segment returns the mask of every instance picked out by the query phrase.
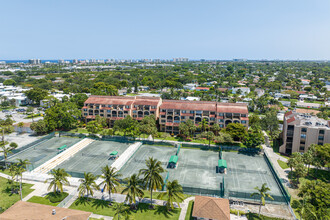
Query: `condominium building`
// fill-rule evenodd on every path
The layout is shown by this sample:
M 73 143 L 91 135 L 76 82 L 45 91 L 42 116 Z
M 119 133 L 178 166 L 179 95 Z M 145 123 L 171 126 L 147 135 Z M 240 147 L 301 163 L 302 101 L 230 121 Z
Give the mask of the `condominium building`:
M 248 112 L 247 105 L 242 103 L 225 103 L 213 102 L 191 101 L 167 100 L 163 100 L 158 97 L 148 97 L 138 96 L 134 97 L 112 96 L 90 96 L 85 102 L 82 111 L 82 115 L 87 122 L 94 119 L 98 115 L 107 118 L 108 123 L 112 127 L 115 120 L 119 120 L 124 118 L 129 115 L 140 122 L 145 116 L 154 115 L 159 124 L 160 131 L 176 134 L 179 134 L 179 124 L 190 119 L 197 125 L 204 119 L 207 121 L 209 126 L 211 126 L 215 123 L 218 123 L 221 128 L 225 128 L 230 123 L 240 123 L 247 127 L 248 127 Z
M 184 122 L 190 119 L 197 125 L 204 119 L 207 121 L 209 126 L 211 126 L 217 122 L 221 128 L 225 128 L 229 123 L 240 123 L 247 127 L 248 127 L 248 110 L 246 104 L 238 103 L 221 103 L 217 102 L 195 101 L 187 101 L 167 100 L 163 100 L 159 112 L 160 116 L 159 121 L 160 127 L 160 131 L 169 133 L 178 134 L 179 132 L 179 126 L 181 122 Z
M 311 144 L 315 144 L 322 145 L 326 143 L 330 143 L 330 121 L 325 120 L 309 114 L 300 113 L 289 111 L 284 115 L 283 126 L 283 144 L 280 148 L 280 152 L 284 153 L 289 154 L 296 152 L 300 152 L 302 153 L 306 152 Z

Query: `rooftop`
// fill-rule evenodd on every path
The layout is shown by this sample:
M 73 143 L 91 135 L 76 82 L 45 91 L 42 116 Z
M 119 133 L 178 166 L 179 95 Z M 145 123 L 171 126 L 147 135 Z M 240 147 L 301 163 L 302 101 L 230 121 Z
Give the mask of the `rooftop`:
M 202 196 L 196 196 L 195 199 L 192 216 L 206 219 L 223 220 L 230 220 L 230 215 L 229 200 L 227 199 Z
M 285 114 L 285 118 L 287 121 L 287 123 L 295 122 L 295 125 L 300 126 L 305 126 L 318 128 L 322 128 L 329 129 L 330 131 L 329 125 L 329 121 L 323 119 L 316 116 L 310 115 L 310 114 L 294 112 L 290 111 Z
M 5 213 L 0 214 L 0 220 L 17 220 L 36 219 L 59 220 L 57 219 L 76 220 L 87 220 L 91 214 L 90 212 L 69 209 L 33 203 L 21 201 L 18 201 L 12 206 L 4 212 Z M 54 216 L 52 213 L 55 209 L 56 213 Z

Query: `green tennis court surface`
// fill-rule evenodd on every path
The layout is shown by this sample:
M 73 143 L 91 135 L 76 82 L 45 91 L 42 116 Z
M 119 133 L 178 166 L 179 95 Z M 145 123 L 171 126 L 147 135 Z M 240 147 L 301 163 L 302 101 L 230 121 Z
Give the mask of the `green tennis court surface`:
M 152 157 L 160 161 L 161 161 L 163 168 L 166 169 L 168 163 L 171 156 L 176 154 L 177 149 L 173 147 L 162 147 L 158 146 L 142 145 L 128 161 L 121 169 L 120 172 L 123 176 L 123 178 L 125 178 L 129 177 L 134 174 L 138 174 L 139 170 L 147 167 L 146 166 L 145 160 L 149 158 L 150 157 Z M 167 172 L 163 172 L 165 173 L 162 173 L 163 178 L 165 178 Z
M 254 187 L 258 186 L 260 187 L 265 182 L 271 190 L 270 195 L 282 197 L 282 194 L 269 168 L 264 159 L 261 155 L 250 156 L 245 154 L 241 154 L 233 152 L 223 152 L 223 159 L 227 161 L 227 174 L 217 173 L 217 168 L 219 156 L 218 152 L 189 149 L 180 149 L 178 164 L 176 169 L 170 170 L 169 181 L 177 179 L 184 189 L 185 193 L 205 194 L 219 196 L 220 194 L 220 186 L 224 178 L 225 195 L 230 196 L 241 195 L 239 196 L 249 197 L 252 192 L 254 192 Z
M 33 170 L 34 169 L 52 158 L 58 154 L 58 148 L 66 144 L 68 148 L 75 144 L 82 140 L 82 139 L 77 138 L 63 137 L 54 137 L 50 139 L 40 143 L 27 149 L 16 154 L 9 158 L 8 162 L 17 162 L 17 159 L 23 159 L 23 160 L 27 159 L 31 162 L 31 166 Z
M 110 155 L 113 151 L 117 151 L 119 156 L 129 147 L 130 143 L 125 143 L 110 141 L 95 141 L 89 145 L 78 152 L 72 157 L 59 165 L 55 168 L 63 168 L 70 174 L 74 177 L 83 177 L 83 172 L 91 172 L 95 175 L 101 175 L 101 168 L 107 165 L 111 165 L 115 160 L 109 160 Z

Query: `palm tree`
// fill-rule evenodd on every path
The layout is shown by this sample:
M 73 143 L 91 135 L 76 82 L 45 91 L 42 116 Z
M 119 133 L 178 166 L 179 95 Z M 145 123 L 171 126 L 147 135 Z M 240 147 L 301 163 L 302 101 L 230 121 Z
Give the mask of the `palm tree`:
M 84 179 L 80 179 L 81 184 L 80 185 L 78 188 L 79 194 L 80 197 L 84 196 L 85 192 L 87 195 L 87 201 L 88 199 L 89 194 L 93 196 L 94 192 L 93 190 L 95 189 L 98 190 L 99 188 L 95 181 L 96 181 L 97 177 L 98 176 L 95 176 L 91 173 L 90 172 L 86 173 L 85 171 L 84 175 Z
M 20 191 L 21 201 L 22 199 L 22 175 L 25 170 L 26 172 L 26 169 L 27 165 L 31 164 L 28 159 L 23 160 L 21 159 L 16 159 L 18 160 L 17 165 L 19 168 L 18 170 L 20 178 Z
M 53 192 L 56 193 L 57 193 L 59 188 L 60 192 L 63 192 L 63 185 L 70 185 L 70 184 L 67 178 L 71 176 L 63 169 L 59 168 L 57 169 L 55 169 L 51 170 L 50 175 L 53 177 L 46 180 L 45 183 L 50 182 L 50 184 L 48 188 L 48 191 L 52 189 L 50 188 L 53 188 Z
M 7 162 L 8 154 L 12 153 L 12 150 L 16 148 L 10 147 L 12 146 L 8 147 L 6 145 L 2 145 L 0 151 L 0 153 L 3 153 L 4 157 L 5 166 L 6 170 L 8 168 L 7 165 L 6 160 Z
M 104 166 L 106 167 L 102 167 L 102 175 L 99 177 L 104 180 L 99 184 L 99 186 L 104 184 L 103 189 L 103 190 L 107 190 L 109 194 L 110 204 L 111 206 L 111 193 L 117 192 L 116 186 L 120 185 L 119 180 L 118 178 L 123 175 L 118 173 L 118 172 L 115 167 Z
M 206 131 L 206 129 L 208 126 L 208 120 L 207 122 L 206 118 L 203 118 L 201 122 L 199 123 L 199 127 L 200 127 L 202 131 Z
M 114 213 L 115 211 L 114 218 L 116 218 L 117 216 L 118 220 L 122 217 L 126 215 L 124 214 L 128 214 L 127 211 L 128 211 L 124 204 L 122 203 L 115 203 L 113 207 Z
M 166 192 L 160 193 L 158 197 L 160 199 L 161 199 L 165 196 L 167 196 L 167 203 L 166 205 L 168 209 L 174 209 L 174 207 L 173 203 L 176 202 L 177 202 L 178 206 L 180 201 L 181 202 L 184 198 L 182 186 L 179 184 L 177 180 L 173 180 L 175 181 L 169 181 L 166 185 Z
M 163 167 L 161 166 L 161 162 L 156 159 L 149 157 L 150 158 L 146 160 L 146 164 L 147 168 L 145 169 L 141 169 L 139 174 L 142 175 L 143 175 L 143 182 L 145 185 L 145 187 L 149 189 L 151 194 L 151 203 L 150 208 L 153 208 L 152 203 L 152 194 L 153 190 L 161 189 L 162 186 L 164 181 L 163 180 L 162 176 L 160 174 L 164 172 L 165 171 Z
M 260 196 L 260 200 L 259 215 L 260 217 L 261 207 L 263 205 L 265 205 L 265 198 L 267 197 L 273 200 L 274 200 L 272 196 L 268 193 L 266 192 L 270 191 L 270 188 L 266 186 L 266 183 L 264 183 L 261 188 L 257 187 L 253 188 L 259 192 L 252 193 L 250 196 L 252 197 L 256 195 L 259 196 Z
M 125 202 L 127 202 L 128 201 L 130 205 L 135 204 L 136 204 L 136 197 L 143 197 L 144 193 L 140 186 L 141 186 L 142 181 L 139 179 L 137 174 L 133 174 L 128 180 L 128 183 L 125 189 L 121 192 L 122 194 L 127 192 L 126 199 L 125 197 Z

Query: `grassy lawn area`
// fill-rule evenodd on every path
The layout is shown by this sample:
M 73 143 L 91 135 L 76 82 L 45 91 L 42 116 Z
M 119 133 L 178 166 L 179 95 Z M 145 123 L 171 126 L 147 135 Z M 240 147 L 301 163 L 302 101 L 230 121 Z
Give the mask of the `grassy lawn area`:
M 286 156 L 280 153 L 275 153 L 278 154 L 280 156 L 284 157 L 282 158 L 290 159 L 290 157 L 288 156 Z
M 150 198 L 150 191 L 146 190 L 143 190 L 144 194 L 144 198 Z M 122 191 L 125 187 L 125 185 L 119 185 L 121 186 L 117 187 L 117 193 L 121 193 Z M 153 192 L 153 199 L 157 199 L 157 196 L 161 193 L 159 192 Z M 194 196 L 192 195 L 186 194 L 182 194 L 184 195 L 184 199 Z M 163 200 L 167 200 L 167 196 L 165 196 L 161 199 Z M 124 195 L 128 194 L 126 193 L 122 194 Z
M 289 168 L 289 167 L 286 162 L 280 161 L 282 160 L 277 160 L 278 163 L 281 168 L 284 169 Z
M 68 193 L 64 192 L 60 194 L 54 196 L 54 195 L 52 192 L 50 193 L 44 197 L 34 196 L 29 199 L 28 202 L 30 202 L 42 204 L 53 206 L 56 206 L 63 200 L 68 196 Z
M 42 114 L 34 114 L 32 115 L 33 114 L 29 115 L 23 119 L 31 119 L 32 117 L 35 118 L 43 116 Z
M 7 179 L 0 177 L 0 206 L 2 209 L 3 212 L 15 203 L 20 200 L 20 195 L 18 194 L 12 194 L 11 191 L 10 186 L 7 181 Z M 30 184 L 27 184 L 23 183 L 22 186 L 23 193 L 23 197 L 24 197 L 34 191 L 35 190 L 30 188 L 34 185 Z
M 152 210 L 149 209 L 149 204 L 141 203 L 138 206 L 137 210 L 129 210 L 130 215 L 136 220 L 151 220 L 155 219 L 160 220 L 177 220 L 179 217 L 181 209 L 175 209 L 172 211 L 167 211 L 165 207 L 161 206 L 157 206 Z M 93 212 L 94 214 L 98 214 L 108 216 L 114 216 L 114 211 L 112 206 L 110 207 L 108 201 L 99 200 L 90 198 L 88 202 L 85 197 L 81 199 L 77 199 L 70 207 L 70 209 L 74 209 L 84 211 Z M 129 206 L 126 207 L 129 208 Z
M 9 169 L 7 169 L 1 170 L 0 168 L 0 172 L 8 175 L 11 175 Z
M 193 209 L 194 201 L 190 201 L 188 205 L 187 212 L 185 218 L 185 220 L 192 220 L 193 219 L 192 216 Z
M 282 220 L 279 218 L 270 217 L 266 216 L 260 215 L 260 218 L 257 213 L 247 213 L 246 216 L 248 220 Z

